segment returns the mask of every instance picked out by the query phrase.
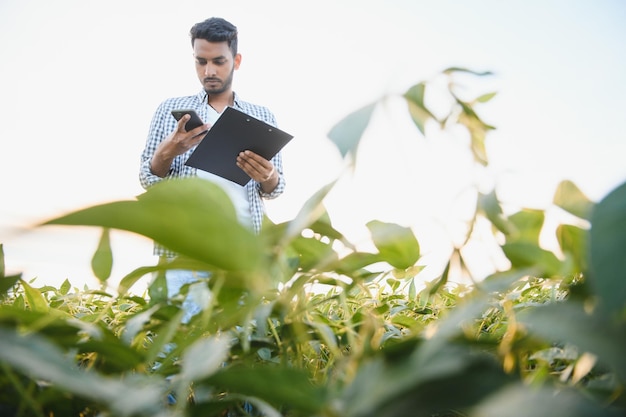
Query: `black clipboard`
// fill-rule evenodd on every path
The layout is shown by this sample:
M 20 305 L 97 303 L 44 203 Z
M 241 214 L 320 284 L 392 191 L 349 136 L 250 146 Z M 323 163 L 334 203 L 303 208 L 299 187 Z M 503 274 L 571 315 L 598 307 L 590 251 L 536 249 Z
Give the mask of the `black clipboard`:
M 236 158 L 241 151 L 250 150 L 269 160 L 275 156 L 293 137 L 293 136 L 256 118 L 231 107 L 227 107 L 210 129 L 185 163 L 187 165 L 220 176 L 243 186 L 252 179 L 243 170 L 236 165 Z

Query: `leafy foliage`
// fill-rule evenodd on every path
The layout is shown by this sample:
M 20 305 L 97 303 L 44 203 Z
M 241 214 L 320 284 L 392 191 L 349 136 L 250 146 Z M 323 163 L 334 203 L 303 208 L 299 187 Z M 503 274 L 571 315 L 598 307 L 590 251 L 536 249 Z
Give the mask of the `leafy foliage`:
M 528 208 L 506 215 L 495 192 L 476 192 L 476 208 L 464 243 L 456 247 L 440 276 L 424 285 L 419 283 L 421 252 L 418 239 L 409 228 L 376 220 L 368 223 L 375 251 L 361 252 L 334 228 L 322 204 L 333 183 L 316 192 L 293 220 L 279 225 L 267 221 L 261 235 L 253 235 L 239 225 L 227 196 L 213 185 L 195 178 L 160 182 L 136 200 L 102 204 L 50 220 L 47 224 L 100 226 L 104 232 L 92 261 L 95 276 L 104 283 L 100 290 L 78 290 L 67 280 L 59 287 L 36 287 L 19 276 L 5 276 L 3 252 L 0 244 L 0 414 L 10 416 L 235 416 L 239 415 L 347 417 L 438 416 L 619 416 L 625 413 L 626 284 L 623 251 L 626 232 L 626 184 L 594 204 L 572 183 L 565 180 L 556 191 L 553 203 L 581 221 L 557 227 L 558 248 L 544 248 L 539 237 L 545 222 L 545 212 Z M 469 101 L 457 99 L 454 74 L 489 75 L 456 68 L 446 70 L 453 99 L 448 115 L 437 118 L 426 105 L 427 83 L 418 83 L 403 96 L 418 130 L 426 134 L 429 120 L 444 129 L 452 123 L 461 124 L 471 133 L 470 150 L 479 166 L 487 163 L 484 140 L 491 127 L 482 122 L 474 107 L 493 98 L 493 92 Z M 147 236 L 182 255 L 172 262 L 139 267 L 123 278 L 115 294 L 106 287 L 112 260 L 109 229 L 125 230 Z M 486 221 L 509 267 L 485 277 L 473 277 L 474 285 L 452 285 L 450 277 L 466 272 L 463 245 L 470 240 L 479 221 Z M 347 117 L 330 134 L 344 156 L 351 155 L 356 164 L 356 150 L 374 109 L 374 103 Z M 162 272 L 170 268 L 209 271 L 211 276 L 183 287 L 180 295 L 168 296 Z M 188 321 L 183 320 L 185 296 L 203 300 L 203 309 Z M 145 295 L 130 292 L 138 280 L 151 274 L 156 276 Z

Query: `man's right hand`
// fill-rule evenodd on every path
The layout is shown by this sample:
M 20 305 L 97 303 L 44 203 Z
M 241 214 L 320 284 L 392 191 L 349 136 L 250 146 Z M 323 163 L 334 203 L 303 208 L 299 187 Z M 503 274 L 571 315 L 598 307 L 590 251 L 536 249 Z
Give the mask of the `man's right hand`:
M 165 139 L 158 146 L 153 156 L 151 163 L 151 169 L 152 173 L 160 177 L 165 177 L 169 171 L 172 163 L 175 157 L 184 153 L 198 144 L 203 138 L 205 133 L 210 129 L 211 125 L 205 124 L 187 132 L 185 129 L 186 122 L 190 119 L 190 115 L 185 115 L 177 122 L 177 128 Z

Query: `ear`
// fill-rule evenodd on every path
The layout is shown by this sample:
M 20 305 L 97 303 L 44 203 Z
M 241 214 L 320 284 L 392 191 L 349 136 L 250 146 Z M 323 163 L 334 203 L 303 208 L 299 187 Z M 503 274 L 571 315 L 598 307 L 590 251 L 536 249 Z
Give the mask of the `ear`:
M 237 53 L 234 58 L 234 69 L 239 69 L 239 67 L 241 63 L 242 57 L 240 53 Z

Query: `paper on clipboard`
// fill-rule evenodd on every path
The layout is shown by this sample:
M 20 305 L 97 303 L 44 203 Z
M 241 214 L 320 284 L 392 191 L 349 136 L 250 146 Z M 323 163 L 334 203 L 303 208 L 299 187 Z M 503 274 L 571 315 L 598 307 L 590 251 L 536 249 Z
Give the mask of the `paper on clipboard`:
M 243 186 L 250 181 L 250 177 L 240 168 L 236 164 L 236 158 L 241 151 L 250 150 L 269 160 L 273 157 L 291 140 L 293 136 L 256 118 L 231 107 L 227 107 L 221 115 L 208 131 L 206 135 L 188 159 L 185 164 L 214 174 L 230 180 Z

